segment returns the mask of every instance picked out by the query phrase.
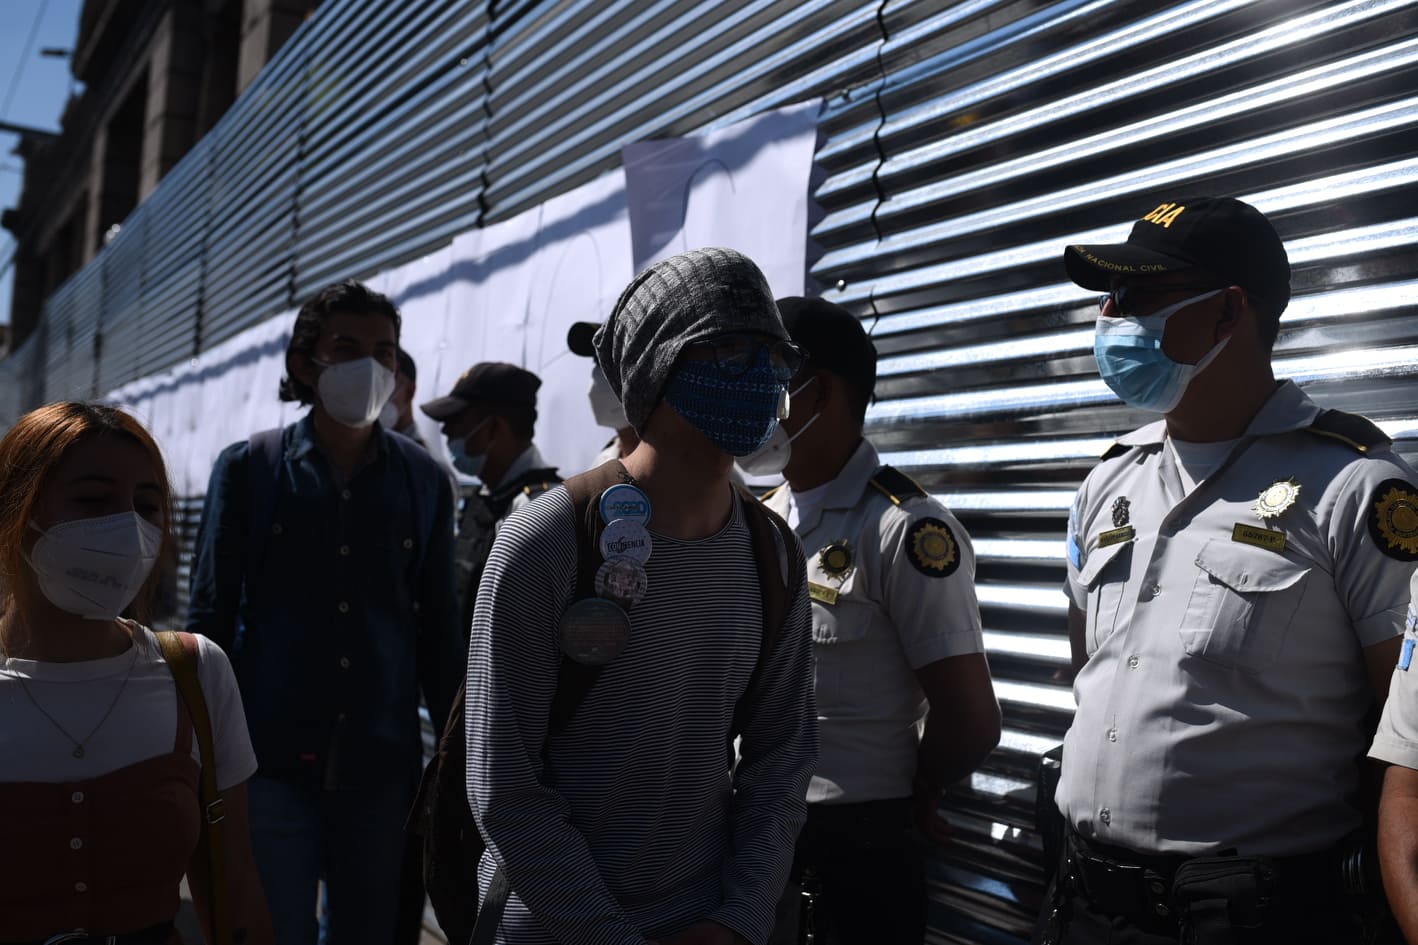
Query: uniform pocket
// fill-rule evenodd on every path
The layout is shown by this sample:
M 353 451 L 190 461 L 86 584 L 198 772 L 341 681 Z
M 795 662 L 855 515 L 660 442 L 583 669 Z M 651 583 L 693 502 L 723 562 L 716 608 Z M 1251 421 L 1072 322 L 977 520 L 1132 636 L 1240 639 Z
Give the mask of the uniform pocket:
M 810 573 L 809 578 L 815 585 L 828 591 L 830 596 L 835 592 L 835 602 L 829 604 L 816 599 L 813 606 L 813 638 L 815 643 L 830 646 L 858 642 L 866 637 L 873 612 L 872 602 L 855 596 L 859 591 L 856 572 L 852 571 L 840 585 L 834 580 L 819 573 Z
M 1179 633 L 1186 653 L 1204 660 L 1251 673 L 1261 672 L 1278 657 L 1301 599 L 1310 568 L 1275 553 L 1223 539 L 1212 539 L 1202 548 L 1195 561 L 1198 571 Z
M 1092 550 L 1079 574 L 1079 581 L 1088 591 L 1087 629 L 1086 638 L 1087 653 L 1091 656 L 1115 630 L 1129 572 L 1133 543 L 1130 541 Z

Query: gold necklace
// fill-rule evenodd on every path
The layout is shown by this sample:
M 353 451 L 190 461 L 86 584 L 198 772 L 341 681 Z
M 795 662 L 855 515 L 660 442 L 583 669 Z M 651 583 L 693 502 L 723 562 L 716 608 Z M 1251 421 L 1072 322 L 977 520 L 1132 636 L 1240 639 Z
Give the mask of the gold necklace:
M 24 675 L 12 670 L 11 673 L 36 709 L 73 745 L 72 756 L 76 759 L 83 759 L 86 753 L 85 746 L 104 725 L 116 707 L 130 679 L 138 657 L 138 641 L 133 639 L 133 655 L 122 681 L 113 699 L 93 729 L 82 739 L 76 739 L 41 705 L 28 686 Z

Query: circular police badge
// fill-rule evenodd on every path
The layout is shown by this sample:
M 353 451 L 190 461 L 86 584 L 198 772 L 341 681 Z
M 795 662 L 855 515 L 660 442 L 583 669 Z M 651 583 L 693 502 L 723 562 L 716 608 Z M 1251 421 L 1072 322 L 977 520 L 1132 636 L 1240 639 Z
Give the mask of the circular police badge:
M 924 518 L 915 522 L 907 534 L 908 550 L 908 559 L 917 570 L 930 577 L 944 577 L 956 572 L 960 562 L 958 544 L 946 523 L 936 518 Z
M 622 557 L 628 558 L 643 566 L 649 559 L 652 549 L 652 541 L 649 533 L 643 525 L 632 520 L 618 519 L 608 523 L 602 532 L 599 544 L 602 555 L 607 559 Z
M 595 575 L 594 585 L 597 595 L 628 608 L 643 598 L 648 588 L 648 581 L 645 569 L 632 559 L 621 557 L 605 560 Z
M 1277 481 L 1260 493 L 1251 509 L 1263 520 L 1278 517 L 1296 502 L 1301 486 L 1293 475 L 1289 479 Z
M 609 523 L 618 520 L 626 520 L 647 526 L 651 517 L 651 505 L 647 495 L 639 488 L 631 484 L 623 483 L 609 487 L 602 494 L 599 505 L 599 511 L 603 522 Z
M 818 554 L 818 564 L 825 575 L 838 580 L 844 580 L 853 568 L 853 552 L 845 538 L 825 546 Z
M 1418 561 L 1418 491 L 1401 479 L 1387 479 L 1377 486 L 1371 499 L 1368 520 L 1369 530 L 1380 550 L 1390 557 L 1404 561 Z
M 590 666 L 602 666 L 611 662 L 622 650 L 628 641 L 630 630 L 629 617 L 621 607 L 611 601 L 599 598 L 586 598 L 573 602 L 563 613 L 558 626 L 559 645 L 563 653 L 576 662 Z

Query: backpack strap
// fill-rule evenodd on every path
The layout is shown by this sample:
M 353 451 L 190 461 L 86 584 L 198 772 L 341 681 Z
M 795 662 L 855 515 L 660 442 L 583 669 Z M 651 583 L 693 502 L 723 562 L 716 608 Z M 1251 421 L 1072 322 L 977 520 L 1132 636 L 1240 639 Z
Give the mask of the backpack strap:
M 603 560 L 598 541 L 605 526 L 599 515 L 598 499 L 611 485 L 633 481 L 619 460 L 612 460 L 596 468 L 567 479 L 564 484 L 572 501 L 577 533 L 577 575 L 574 600 L 595 596 L 594 578 Z M 550 710 L 548 725 L 548 739 L 562 732 L 599 677 L 603 667 L 585 665 L 563 655 L 559 667 L 556 688 Z
M 786 521 L 766 507 L 741 485 L 738 489 L 758 573 L 763 613 L 763 627 L 758 657 L 744 693 L 735 706 L 730 740 L 742 732 L 745 725 L 748 699 L 757 687 L 769 654 L 780 637 L 802 576 L 795 566 L 798 556 L 792 553 L 798 546 L 798 539 Z
M 210 712 L 201 687 L 198 671 L 197 639 L 193 634 L 165 631 L 156 634 L 165 660 L 193 724 L 201 758 L 199 795 L 202 814 L 202 843 L 206 845 L 209 864 L 209 898 L 214 945 L 233 945 L 225 865 L 224 802 L 217 785 L 215 761 L 216 753 Z

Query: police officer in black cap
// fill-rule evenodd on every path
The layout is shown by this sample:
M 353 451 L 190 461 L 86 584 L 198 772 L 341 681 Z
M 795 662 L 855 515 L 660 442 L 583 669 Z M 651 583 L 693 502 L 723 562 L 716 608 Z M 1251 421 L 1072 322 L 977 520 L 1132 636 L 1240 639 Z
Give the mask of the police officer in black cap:
M 827 945 L 920 945 L 924 934 L 926 904 L 923 865 L 911 826 L 940 841 L 950 832 L 938 809 L 945 788 L 974 770 L 999 741 L 1001 720 L 985 655 L 974 581 L 974 556 L 968 535 L 950 512 L 911 478 L 883 463 L 861 432 L 876 378 L 876 350 L 856 316 L 822 299 L 788 298 L 777 300 L 785 327 L 807 360 L 790 383 L 790 411 L 765 448 L 739 461 L 749 474 L 785 473 L 787 483 L 763 499 L 796 530 L 806 556 L 812 609 L 820 756 L 807 796 L 809 809 L 773 943 L 808 940 L 796 899 L 800 887 L 815 897 L 810 941 Z
M 1272 352 L 1291 293 L 1289 256 L 1275 228 L 1256 208 L 1230 197 L 1179 196 L 1155 205 L 1136 222 L 1126 243 L 1067 246 L 1062 260 L 1072 281 L 1103 294 L 1093 344 L 1100 375 L 1121 401 L 1157 419 L 1117 440 L 1081 485 L 1069 520 L 1067 587 L 1077 711 L 1066 737 L 1057 801 L 1066 822 L 1066 856 L 1039 939 L 1052 945 L 1142 945 L 1259 943 L 1329 945 L 1367 940 L 1345 895 L 1346 853 L 1368 834 L 1360 760 L 1399 653 L 1410 575 L 1418 553 L 1418 474 L 1393 452 L 1387 435 L 1364 418 L 1324 408 L 1272 370 Z
M 460 609 L 465 634 L 471 619 L 471 606 L 496 531 L 506 516 L 561 481 L 556 469 L 545 462 L 533 441 L 537 416 L 536 393 L 542 383 L 535 374 L 509 363 L 480 362 L 463 374 L 448 395 L 426 403 L 419 409 L 441 425 L 455 467 L 460 473 L 481 480 L 481 489 L 467 500 L 458 528 L 455 562 Z

